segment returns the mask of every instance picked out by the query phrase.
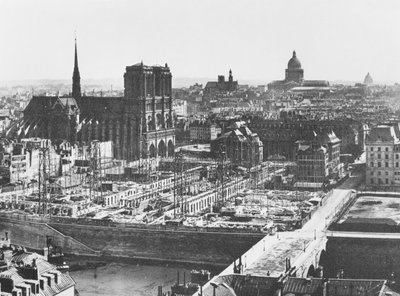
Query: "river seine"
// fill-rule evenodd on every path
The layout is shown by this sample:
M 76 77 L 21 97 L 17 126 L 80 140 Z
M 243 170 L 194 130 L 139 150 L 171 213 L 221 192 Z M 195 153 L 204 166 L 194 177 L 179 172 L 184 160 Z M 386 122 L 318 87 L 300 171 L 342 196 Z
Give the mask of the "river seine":
M 186 272 L 186 279 L 190 280 L 190 270 L 179 267 L 141 265 L 118 263 L 109 263 L 104 266 L 93 269 L 80 270 L 76 271 L 71 271 L 70 274 L 77 283 L 76 287 L 79 292 L 80 296 L 111 295 L 129 296 L 133 295 L 138 296 L 157 296 L 158 286 L 163 286 L 163 292 L 170 291 L 170 287 L 177 282 L 177 271 L 180 271 L 180 281 L 183 282 L 183 273 Z

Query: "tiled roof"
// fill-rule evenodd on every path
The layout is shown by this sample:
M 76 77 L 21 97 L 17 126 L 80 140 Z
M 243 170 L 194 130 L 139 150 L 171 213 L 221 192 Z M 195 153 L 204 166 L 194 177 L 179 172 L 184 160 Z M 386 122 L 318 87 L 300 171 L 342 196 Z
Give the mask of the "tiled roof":
M 322 285 L 322 281 L 321 279 L 311 278 L 290 278 L 285 282 L 284 286 L 282 295 L 283 294 L 284 295 L 288 293 L 299 294 L 309 294 L 311 295 L 317 292 L 318 289 L 321 289 Z
M 334 296 L 347 296 L 358 295 L 379 296 L 385 284 L 385 280 L 339 279 L 329 279 L 327 282 L 327 295 Z M 323 279 L 319 278 L 290 278 L 285 282 L 282 295 L 284 295 L 289 293 L 299 295 L 299 294 L 318 295 L 322 295 L 324 283 Z
M 380 295 L 380 293 L 386 281 L 384 280 L 369 280 L 347 279 L 330 279 L 328 283 L 328 289 L 327 294 L 333 296 L 344 296 L 361 295 L 376 296 Z
M 40 295 L 47 296 L 51 296 L 56 295 L 76 284 L 69 274 L 62 273 L 58 273 L 58 283 L 56 284 L 53 282 L 51 286 L 47 285 L 45 285 L 43 290 L 40 290 Z
M 253 296 L 262 295 L 264 296 L 273 295 L 275 291 L 275 285 L 278 279 L 274 278 L 251 276 L 233 274 L 231 275 L 220 276 L 212 281 L 216 284 L 216 295 L 220 296 L 228 296 L 232 295 L 239 296 Z M 213 287 L 212 285 L 203 290 L 203 296 L 209 296 L 213 295 Z
M 21 263 L 25 265 L 32 265 L 33 259 L 38 259 L 38 258 L 43 260 L 44 258 L 43 256 L 36 253 L 22 252 L 24 253 L 16 253 L 12 258 L 12 263 L 16 263 L 19 264 Z
M 12 279 L 14 286 L 21 286 L 26 284 L 24 283 L 32 284 L 39 284 L 42 278 L 44 281 L 43 289 L 40 289 L 39 295 L 46 296 L 50 296 L 57 295 L 63 291 L 76 285 L 75 283 L 69 274 L 63 273 L 57 270 L 55 266 L 43 259 L 43 256 L 35 253 L 22 253 L 14 255 L 12 261 L 15 265 L 0 273 L 0 278 L 8 278 Z M 38 279 L 34 276 L 27 274 L 27 268 L 33 270 L 37 270 Z M 49 285 L 47 280 L 50 276 L 51 280 L 51 285 Z M 55 282 L 57 277 L 57 283 Z

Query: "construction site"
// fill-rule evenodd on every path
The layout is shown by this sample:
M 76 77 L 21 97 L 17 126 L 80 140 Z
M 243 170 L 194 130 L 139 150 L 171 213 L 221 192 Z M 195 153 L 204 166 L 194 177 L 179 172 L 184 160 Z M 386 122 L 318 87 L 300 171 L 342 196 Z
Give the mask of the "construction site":
M 135 162 L 127 163 L 115 160 L 112 156 L 110 145 L 106 142 L 93 141 L 89 147 L 80 147 L 73 153 L 60 153 L 60 159 L 54 159 L 51 146 L 35 141 L 38 155 L 37 178 L 28 185 L 13 191 L 3 191 L 0 196 L 0 204 L 2 212 L 22 213 L 33 216 L 66 217 L 94 220 L 104 225 L 109 222 L 135 224 L 154 224 L 197 227 L 230 228 L 247 231 L 268 233 L 299 228 L 325 196 L 322 192 L 294 191 L 264 189 L 275 180 L 292 178 L 293 164 L 288 162 L 268 161 L 250 168 L 233 166 L 223 153 L 216 158 L 197 158 L 178 149 L 173 157 L 165 158 L 151 158 L 146 156 Z

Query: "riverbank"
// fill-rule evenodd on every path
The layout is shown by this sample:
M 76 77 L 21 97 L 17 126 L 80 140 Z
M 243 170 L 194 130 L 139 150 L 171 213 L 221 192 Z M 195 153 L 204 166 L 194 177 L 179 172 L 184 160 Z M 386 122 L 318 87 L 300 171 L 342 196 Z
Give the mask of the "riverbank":
M 135 266 L 147 266 L 160 267 L 191 270 L 195 269 L 199 270 L 202 269 L 209 270 L 213 274 L 217 274 L 227 267 L 225 265 L 217 264 L 213 265 L 209 264 L 204 264 L 196 262 L 168 261 L 164 261 L 147 259 L 142 259 L 122 257 L 110 257 L 104 256 L 100 257 L 90 256 L 74 255 L 66 254 L 64 258 L 65 258 L 65 262 L 69 265 L 71 271 L 77 271 L 94 269 L 102 267 L 108 264 L 113 263 L 125 264 Z

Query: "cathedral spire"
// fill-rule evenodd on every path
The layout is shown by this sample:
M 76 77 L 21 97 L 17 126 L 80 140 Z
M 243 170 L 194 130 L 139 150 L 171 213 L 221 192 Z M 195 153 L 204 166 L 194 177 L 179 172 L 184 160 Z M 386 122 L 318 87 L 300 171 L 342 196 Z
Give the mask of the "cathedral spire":
M 77 43 L 77 39 L 75 35 L 75 48 L 74 67 L 72 80 L 72 95 L 75 99 L 81 97 L 81 93 L 80 76 L 78 65 Z

